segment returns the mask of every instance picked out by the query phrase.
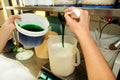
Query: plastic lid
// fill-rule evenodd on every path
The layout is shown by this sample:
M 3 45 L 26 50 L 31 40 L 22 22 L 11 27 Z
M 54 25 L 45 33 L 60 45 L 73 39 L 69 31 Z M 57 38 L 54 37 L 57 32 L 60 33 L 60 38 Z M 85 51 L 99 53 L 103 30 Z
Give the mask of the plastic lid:
M 33 55 L 33 51 L 31 50 L 25 50 L 25 51 L 17 53 L 16 55 L 16 59 L 21 60 L 26 60 L 30 59 Z

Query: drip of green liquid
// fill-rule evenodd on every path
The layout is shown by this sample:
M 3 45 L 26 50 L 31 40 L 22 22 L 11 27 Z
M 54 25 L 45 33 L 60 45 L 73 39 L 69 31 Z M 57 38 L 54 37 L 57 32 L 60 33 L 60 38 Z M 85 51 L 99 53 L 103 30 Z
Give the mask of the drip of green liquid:
M 27 24 L 23 25 L 20 27 L 26 30 L 35 32 L 44 31 L 44 27 L 43 29 L 41 26 L 33 24 Z M 19 24 L 18 24 L 19 26 L 21 25 Z
M 62 47 L 64 47 L 64 36 L 65 28 L 65 24 L 62 24 Z
M 65 27 L 66 21 L 63 14 L 59 13 L 58 12 L 58 17 L 62 25 L 62 47 L 64 47 L 64 37 Z

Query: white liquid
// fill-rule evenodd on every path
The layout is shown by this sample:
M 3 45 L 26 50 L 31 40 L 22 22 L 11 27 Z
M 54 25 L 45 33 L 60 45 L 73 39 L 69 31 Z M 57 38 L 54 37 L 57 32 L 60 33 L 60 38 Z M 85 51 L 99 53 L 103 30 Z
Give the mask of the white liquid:
M 75 63 L 75 53 L 73 45 L 68 43 L 64 43 L 64 44 L 65 45 L 63 49 L 62 44 L 63 43 L 55 43 L 57 44 L 53 44 L 49 49 L 49 53 L 50 65 L 51 70 L 55 75 L 62 76 L 68 76 L 69 75 L 74 71 L 75 67 L 73 64 Z

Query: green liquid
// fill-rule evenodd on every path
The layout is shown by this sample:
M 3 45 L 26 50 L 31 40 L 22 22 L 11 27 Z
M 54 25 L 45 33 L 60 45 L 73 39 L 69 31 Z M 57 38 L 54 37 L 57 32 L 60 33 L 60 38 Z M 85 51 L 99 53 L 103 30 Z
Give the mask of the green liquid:
M 24 24 L 26 25 L 22 25 L 21 27 L 26 30 L 35 32 L 44 31 L 44 27 L 43 29 L 41 26 L 33 24 Z

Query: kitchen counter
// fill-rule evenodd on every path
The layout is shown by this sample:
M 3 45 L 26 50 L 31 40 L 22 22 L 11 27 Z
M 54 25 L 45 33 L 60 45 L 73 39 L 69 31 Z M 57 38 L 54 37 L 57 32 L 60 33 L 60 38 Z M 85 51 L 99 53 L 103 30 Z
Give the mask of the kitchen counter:
M 28 60 L 21 61 L 19 62 L 24 63 L 22 64 L 29 68 L 32 74 L 37 77 L 38 75 L 38 73 L 40 73 L 41 66 L 42 66 L 48 63 L 48 59 L 38 59 L 34 53 L 34 56 Z M 87 77 L 87 75 L 84 61 L 83 57 L 81 57 L 81 62 L 79 66 L 75 68 L 77 69 L 73 72 L 74 73 L 64 79 L 71 80 L 88 80 Z M 7 57 L 14 59 L 17 59 L 15 57 L 15 53 L 5 53 L 4 55 Z M 49 69 L 49 66 L 45 66 L 45 67 Z

